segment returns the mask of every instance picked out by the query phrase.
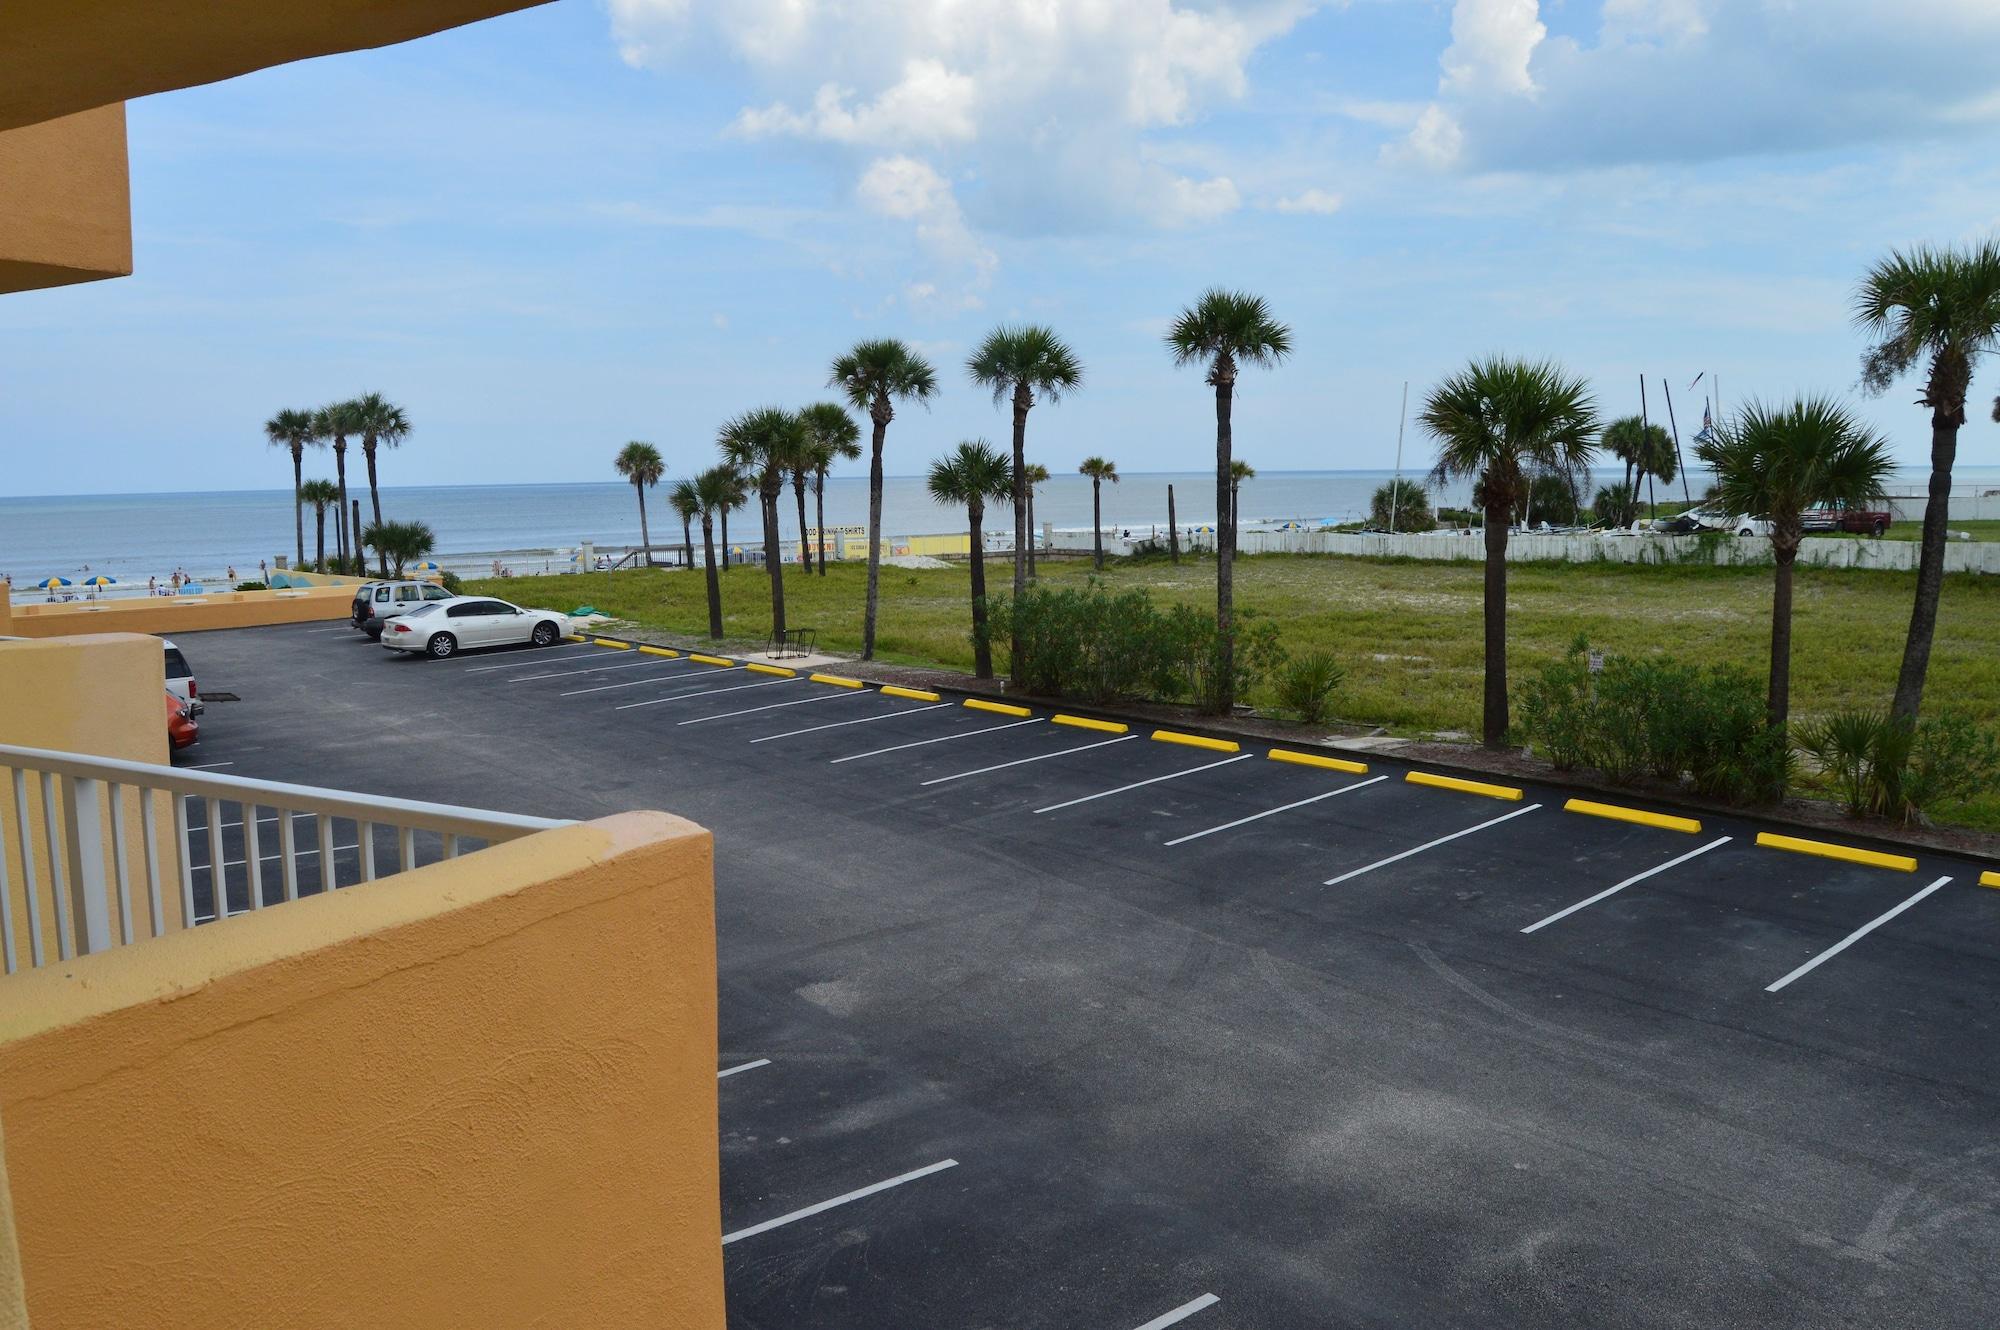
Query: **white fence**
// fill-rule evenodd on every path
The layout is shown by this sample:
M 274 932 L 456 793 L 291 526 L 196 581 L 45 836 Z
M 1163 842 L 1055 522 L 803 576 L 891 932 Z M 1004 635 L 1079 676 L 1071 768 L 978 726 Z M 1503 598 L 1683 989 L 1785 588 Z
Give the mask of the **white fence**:
M 6 972 L 96 952 L 169 930 L 341 886 L 341 855 L 353 855 L 347 882 L 369 881 L 464 852 L 469 841 L 490 845 L 566 824 L 560 821 L 276 783 L 40 749 L 0 745 L 0 765 L 11 777 L 0 819 L 0 948 Z M 266 853 L 262 827 L 275 822 L 277 848 Z M 26 953 L 18 946 L 16 907 L 24 914 Z M 178 893 L 179 917 L 165 907 L 169 888 Z

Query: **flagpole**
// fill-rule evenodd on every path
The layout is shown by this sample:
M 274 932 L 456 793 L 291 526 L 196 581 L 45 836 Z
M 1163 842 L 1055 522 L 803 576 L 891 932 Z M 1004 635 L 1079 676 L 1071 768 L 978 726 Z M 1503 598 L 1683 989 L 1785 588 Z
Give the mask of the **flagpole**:
M 1401 466 L 1403 450 L 1404 430 L 1406 426 L 1408 381 L 1404 382 L 1402 393 L 1402 403 L 1399 413 L 1399 425 L 1395 472 L 1391 493 L 1389 534 L 1396 534 L 1397 516 L 1400 503 Z
M 1684 500 L 1692 507 L 1692 502 L 1688 486 L 1686 469 L 1681 449 L 1671 396 L 1670 382 L 1663 378 L 1662 385 L 1668 407 L 1675 445 L 1677 465 L 1683 482 Z

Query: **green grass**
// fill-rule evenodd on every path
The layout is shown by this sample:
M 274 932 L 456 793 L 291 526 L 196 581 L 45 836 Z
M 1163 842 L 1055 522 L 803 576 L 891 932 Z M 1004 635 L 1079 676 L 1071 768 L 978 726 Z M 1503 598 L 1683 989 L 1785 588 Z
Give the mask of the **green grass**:
M 1277 623 L 1287 649 L 1327 648 L 1349 671 L 1335 702 L 1337 716 L 1407 734 L 1478 730 L 1482 675 L 1480 564 L 1261 555 L 1238 560 L 1236 582 L 1239 608 Z M 1516 683 L 1583 633 L 1598 647 L 1621 653 L 1664 653 L 1692 661 L 1735 664 L 1761 674 L 1767 667 L 1771 571 L 1694 566 L 1606 564 L 1514 564 L 1510 569 L 1510 671 Z M 1847 706 L 1885 707 L 1893 689 L 1913 592 L 1912 574 L 1800 568 L 1796 580 L 1792 691 L 1794 714 L 1802 718 Z M 467 589 L 567 610 L 586 604 L 646 628 L 692 637 L 707 630 L 703 578 L 697 573 L 631 571 L 469 583 Z M 2000 726 L 2000 577 L 1947 577 L 1926 699 L 1966 709 L 1987 726 Z M 878 657 L 889 662 L 970 669 L 968 571 L 882 568 Z M 786 570 L 788 616 L 792 625 L 815 627 L 822 649 L 853 652 L 860 646 L 865 567 L 836 563 L 824 578 Z M 1213 565 L 1145 560 L 1111 564 L 1102 577 L 1110 588 L 1146 587 L 1159 600 L 1212 604 Z M 728 644 L 742 649 L 763 642 L 769 623 L 769 583 L 757 568 L 733 568 L 722 578 Z M 1965 808 L 1950 810 L 1951 821 L 2000 831 L 2000 790 Z M 1087 561 L 1044 563 L 1044 583 L 1080 582 L 1091 575 Z M 1010 566 L 994 563 L 988 581 L 1004 591 Z

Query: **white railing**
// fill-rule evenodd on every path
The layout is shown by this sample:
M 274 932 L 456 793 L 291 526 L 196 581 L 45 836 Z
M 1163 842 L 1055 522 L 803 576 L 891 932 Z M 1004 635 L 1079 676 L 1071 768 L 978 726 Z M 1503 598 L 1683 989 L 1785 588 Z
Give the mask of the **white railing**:
M 33 748 L 0 745 L 0 767 L 11 778 L 0 803 L 0 950 L 6 973 L 88 953 L 359 881 L 368 881 L 477 848 L 568 824 L 561 821 L 359 794 Z M 278 847 L 267 853 L 262 827 L 275 821 Z M 351 851 L 353 863 L 343 884 L 340 858 Z M 24 915 L 26 950 L 17 929 L 16 909 Z

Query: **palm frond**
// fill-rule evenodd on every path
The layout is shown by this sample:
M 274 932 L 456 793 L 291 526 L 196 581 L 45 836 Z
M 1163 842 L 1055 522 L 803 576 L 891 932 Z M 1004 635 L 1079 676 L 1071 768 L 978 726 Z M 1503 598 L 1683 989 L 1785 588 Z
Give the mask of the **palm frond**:
M 1083 370 L 1079 357 L 1051 329 L 1041 325 L 1003 325 L 992 330 L 968 358 L 965 367 L 974 384 L 991 389 L 996 405 L 1022 385 L 1044 401 L 1057 402 L 1083 385 Z

